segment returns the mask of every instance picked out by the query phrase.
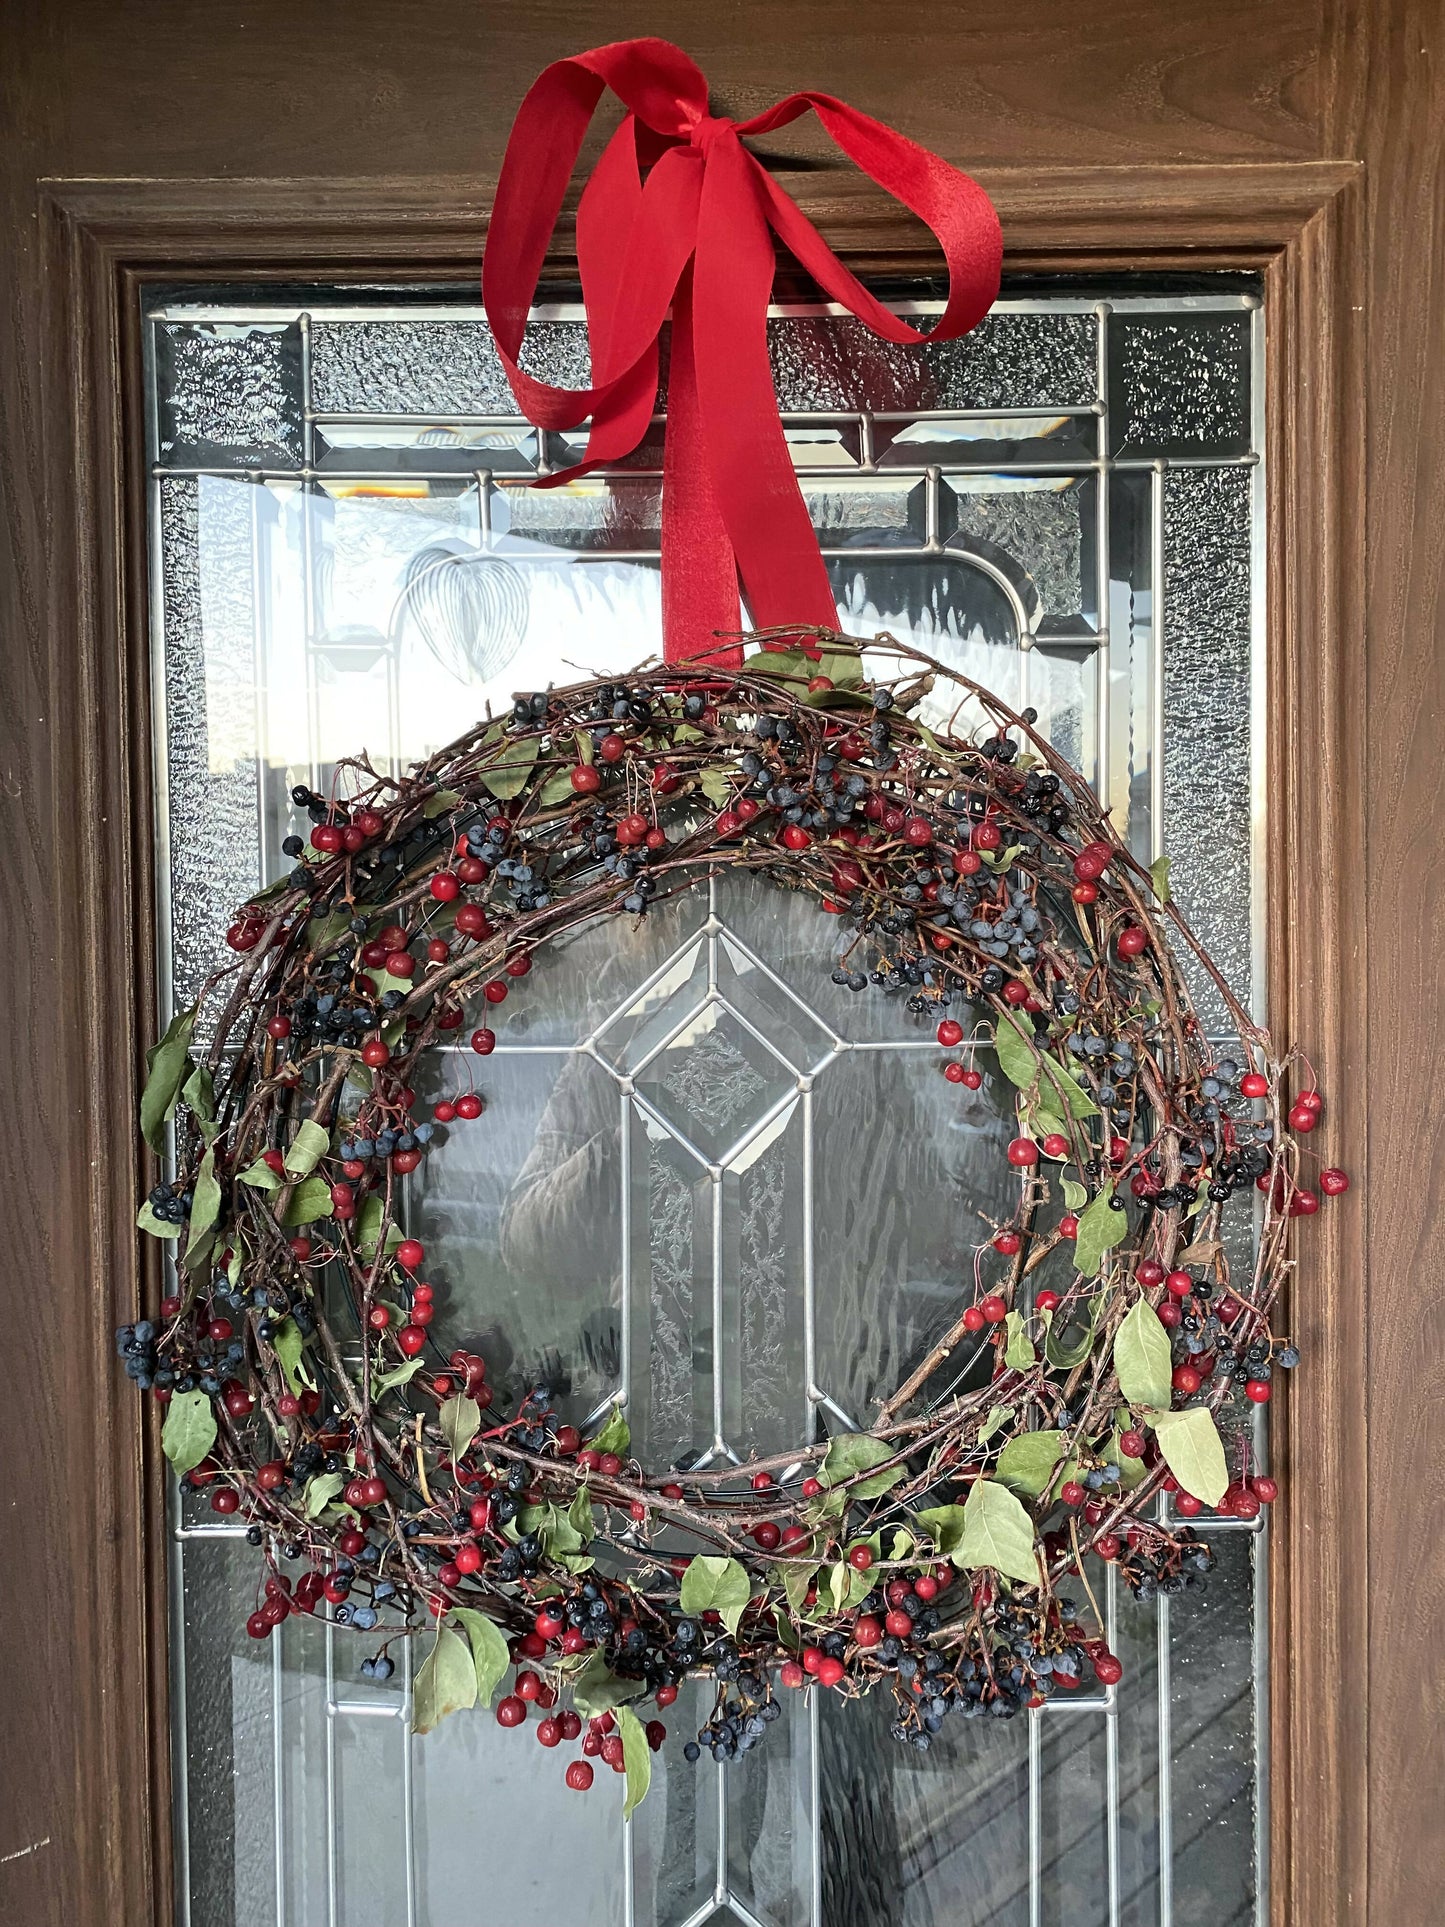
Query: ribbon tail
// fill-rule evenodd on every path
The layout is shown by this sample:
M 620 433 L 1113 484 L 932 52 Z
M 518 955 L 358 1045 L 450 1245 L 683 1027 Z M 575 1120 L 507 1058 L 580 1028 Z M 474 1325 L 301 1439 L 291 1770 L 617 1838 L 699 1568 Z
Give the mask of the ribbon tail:
M 700 457 L 700 413 L 694 350 L 693 274 L 690 265 L 680 278 L 673 303 L 665 437 L 661 535 L 664 659 L 670 663 L 701 657 L 725 668 L 740 668 L 744 656 L 740 644 L 717 643 L 717 631 L 736 631 L 739 621 L 737 576 L 732 547 L 712 484 L 708 463 Z
M 699 214 L 697 255 L 694 266 L 696 370 L 706 464 L 736 558 L 754 627 L 837 628 L 836 606 L 815 531 L 796 476 L 778 412 L 767 342 L 767 309 L 775 267 L 771 230 L 751 173 L 757 165 L 735 138 L 716 140 L 710 149 Z

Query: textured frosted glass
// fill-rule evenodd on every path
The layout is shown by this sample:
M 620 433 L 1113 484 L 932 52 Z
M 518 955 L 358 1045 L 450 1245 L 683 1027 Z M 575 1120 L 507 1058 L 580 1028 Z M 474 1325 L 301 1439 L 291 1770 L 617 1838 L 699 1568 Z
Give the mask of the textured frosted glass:
M 973 333 L 959 340 L 915 348 L 884 342 L 852 317 L 788 317 L 768 323 L 774 378 L 780 406 L 789 410 L 871 407 L 877 409 L 1066 407 L 1093 403 L 1097 393 L 1096 319 L 1089 313 L 1020 314 L 1004 312 L 988 317 Z M 926 328 L 930 318 L 915 316 L 913 325 Z
M 1236 995 L 1247 1001 L 1250 984 L 1251 732 L 1250 471 L 1222 468 L 1171 471 L 1164 480 L 1164 838 L 1175 896 Z M 1229 1023 L 1221 996 L 1199 968 L 1186 964 L 1206 1029 L 1224 1031 Z
M 999 488 L 994 478 L 976 485 L 957 478 L 951 485 L 958 540 L 999 564 L 1032 595 L 1025 598 L 1050 617 L 1065 617 L 1094 609 L 1095 593 L 1091 579 L 1093 482 L 1064 477 L 1016 478 L 1010 487 Z
M 1015 1196 L 1002 1155 L 1010 1095 L 985 1052 L 976 1094 L 941 1080 L 930 1026 L 895 1002 L 833 986 L 828 970 L 847 933 L 803 899 L 736 875 L 712 886 L 720 931 L 707 943 L 708 886 L 668 899 L 637 927 L 608 918 L 551 946 L 493 1015 L 497 1053 L 436 1052 L 422 1100 L 476 1087 L 487 1112 L 451 1129 L 409 1187 L 408 1209 L 435 1256 L 438 1342 L 484 1350 L 503 1398 L 542 1376 L 579 1419 L 628 1384 L 634 1437 L 649 1464 L 788 1446 L 824 1424 L 860 1423 L 956 1314 L 981 1216 L 1003 1216 Z M 828 1927 L 1112 1927 L 1107 1800 L 1116 1792 L 1117 1927 L 1153 1927 L 1159 1916 L 1159 1615 L 1089 1562 L 1126 1672 L 1116 1693 L 1114 1776 L 1102 1711 L 1047 1712 L 1040 1720 L 1039 1886 L 1030 1910 L 1029 1721 L 951 1720 L 927 1756 L 890 1741 L 887 1696 L 849 1708 L 792 1697 L 763 1750 L 723 1778 L 679 1753 L 712 1701 L 710 1682 L 685 1686 L 631 1838 L 632 1901 L 615 1800 L 568 1793 L 558 1757 L 478 1716 L 408 1744 L 404 1673 L 382 1688 L 357 1677 L 363 1642 L 337 1637 L 329 1718 L 324 1628 L 294 1621 L 260 1651 L 243 1634 L 256 1583 L 249 1548 L 206 1538 L 185 1544 L 186 1717 L 193 1927 L 274 1927 L 278 1872 L 288 1921 L 338 1923 L 566 1916 L 581 1892 L 598 1927 L 677 1927 L 721 1893 L 720 1922 L 809 1927 L 816 1876 Z M 168 797 L 177 994 L 188 997 L 218 956 L 227 911 L 281 865 L 292 781 L 325 782 L 334 758 L 363 744 L 386 766 L 424 754 L 515 689 L 621 670 L 659 644 L 657 567 L 605 551 L 657 548 L 659 484 L 645 473 L 539 495 L 496 484 L 537 461 L 480 321 L 313 321 L 313 407 L 419 419 L 317 424 L 322 482 L 165 479 L 160 492 Z M 907 636 L 1022 709 L 1086 772 L 1098 754 L 1096 625 L 1110 630 L 1111 803 L 1141 856 L 1151 854 L 1153 595 L 1164 592 L 1165 834 L 1177 892 L 1241 987 L 1249 980 L 1249 473 L 1223 469 L 1109 477 L 1108 605 L 1101 611 L 1094 413 L 1097 347 L 1095 313 L 998 314 L 965 343 L 896 351 L 838 317 L 782 318 L 770 331 L 784 407 L 822 412 L 786 426 L 846 629 Z M 1175 1922 L 1181 1927 L 1245 1926 L 1254 1890 L 1250 1536 L 1224 1534 L 1209 1591 L 1171 1604 Z M 299 330 L 160 326 L 158 414 L 169 458 L 226 467 L 299 465 Z M 1112 447 L 1215 454 L 1249 423 L 1248 318 L 1168 311 L 1110 318 Z M 529 365 L 572 386 L 587 379 L 585 330 L 569 321 L 531 330 Z M 938 553 L 916 553 L 930 529 L 921 466 L 938 466 Z M 1152 580 L 1154 487 L 1164 490 L 1165 583 Z M 869 409 L 876 473 L 861 472 L 862 429 L 826 415 Z M 521 1836 L 566 1842 L 552 1855 L 493 1850 Z M 552 465 L 580 455 L 579 437 L 549 434 Z M 988 1362 L 962 1350 L 949 1363 L 961 1382 Z M 941 690 L 919 712 L 935 728 L 951 716 Z M 1016 601 L 1044 645 L 1020 650 Z M 805 1313 L 811 1290 L 816 1328 L 811 1398 Z M 657 430 L 627 467 L 659 466 Z M 204 1499 L 183 1506 L 189 1526 L 214 1520 Z
M 212 326 L 162 325 L 157 331 L 157 352 L 164 400 L 160 411 L 159 438 L 162 460 L 201 466 L 231 457 L 256 462 L 298 460 L 302 451 L 299 327 L 292 325 Z
M 230 912 L 260 884 L 256 730 L 255 591 L 252 574 L 253 518 L 263 512 L 265 492 L 245 482 L 205 477 L 164 479 L 161 485 L 162 572 L 164 585 L 166 738 L 172 925 L 171 942 L 173 993 L 177 1005 L 193 1002 L 203 980 L 225 955 L 224 936 Z
M 1246 314 L 1206 314 L 1169 317 L 1113 316 L 1110 321 L 1111 451 L 1139 457 L 1174 454 L 1242 454 L 1249 448 L 1250 320 Z
M 446 413 L 515 415 L 516 407 L 488 326 L 480 320 L 442 321 L 376 321 L 317 322 L 312 328 L 312 375 L 314 406 L 323 413 Z M 531 372 L 554 385 L 585 387 L 589 376 L 586 330 L 579 322 L 538 322 L 528 328 L 522 360 Z

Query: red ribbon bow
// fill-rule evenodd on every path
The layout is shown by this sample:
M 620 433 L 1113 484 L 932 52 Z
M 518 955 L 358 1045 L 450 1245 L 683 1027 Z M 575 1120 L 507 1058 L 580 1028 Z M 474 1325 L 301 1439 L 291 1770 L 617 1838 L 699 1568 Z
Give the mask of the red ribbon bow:
M 975 326 L 997 297 L 1002 240 L 995 208 L 977 183 L 907 138 L 830 95 L 800 92 L 740 124 L 709 115 L 707 83 L 694 62 L 666 40 L 648 38 L 615 43 L 554 63 L 534 83 L 518 111 L 501 171 L 483 265 L 482 299 L 518 407 L 538 427 L 567 430 L 592 417 L 585 458 L 537 485 L 550 487 L 629 454 L 643 438 L 656 402 L 660 328 L 672 316 L 662 528 L 664 653 L 671 662 L 702 652 L 736 664 L 741 651 L 716 651 L 714 634 L 736 628 L 739 572 L 756 627 L 838 625 L 832 591 L 783 434 L 771 377 L 765 321 L 774 274 L 774 233 L 828 295 L 888 341 L 911 345 L 957 337 Z M 949 299 L 935 327 L 921 334 L 890 312 L 850 272 L 742 142 L 789 123 L 810 109 L 845 154 L 930 226 L 942 246 L 949 272 Z M 577 252 L 590 340 L 593 386 L 573 391 L 541 382 L 518 366 L 525 324 L 562 201 L 593 110 L 609 86 L 629 110 L 582 191 L 577 218 Z

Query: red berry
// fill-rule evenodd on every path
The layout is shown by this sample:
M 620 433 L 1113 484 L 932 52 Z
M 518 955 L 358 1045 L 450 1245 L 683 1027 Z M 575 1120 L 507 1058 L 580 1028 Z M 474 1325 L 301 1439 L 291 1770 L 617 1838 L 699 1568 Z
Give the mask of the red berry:
M 953 1060 L 945 1061 L 942 1068 L 944 1077 L 949 1081 L 959 1085 L 965 1083 L 967 1076 L 966 1068 L 961 1064 Z
M 454 1105 L 450 1102 L 445 1100 L 434 1106 L 433 1114 L 434 1120 L 444 1124 L 449 1123 L 453 1120 L 456 1114 Z
M 542 1688 L 542 1682 L 538 1674 L 530 1670 L 524 1670 L 517 1674 L 514 1691 L 519 1699 L 526 1700 L 536 1700 Z
M 845 1676 L 846 1669 L 842 1661 L 829 1655 L 820 1660 L 816 1674 L 819 1684 L 825 1687 L 833 1687 L 840 1683 Z
M 1253 1402 L 1261 1404 L 1269 1401 L 1271 1394 L 1271 1387 L 1269 1381 L 1259 1380 L 1247 1380 L 1245 1387 L 1246 1396 Z
M 507 974 L 515 979 L 523 977 L 530 973 L 532 966 L 532 960 L 529 953 L 520 953 L 509 958 L 505 966 Z
M 1174 1390 L 1186 1396 L 1191 1396 L 1197 1392 L 1202 1381 L 1200 1373 L 1193 1366 L 1182 1364 L 1174 1368 L 1172 1375 L 1172 1385 Z
M 254 1639 L 263 1639 L 269 1636 L 272 1629 L 272 1622 L 263 1611 L 255 1611 L 246 1619 L 246 1629 L 249 1636 Z
M 883 1625 L 876 1616 L 868 1614 L 858 1616 L 853 1628 L 853 1636 L 856 1644 L 862 1649 L 866 1650 L 878 1645 L 883 1637 Z
M 548 1716 L 539 1723 L 536 1729 L 536 1736 L 539 1744 L 549 1749 L 557 1746 L 563 1737 L 560 1719 Z
M 1293 1130 L 1302 1133 L 1307 1133 L 1313 1130 L 1319 1122 L 1319 1112 L 1301 1103 L 1297 1103 L 1288 1113 L 1288 1123 Z
M 1176 1328 L 1181 1324 L 1183 1315 L 1182 1308 L 1178 1301 L 1171 1298 L 1166 1300 L 1157 1307 L 1157 1315 L 1164 1326 L 1171 1329 Z
M 571 785 L 574 791 L 580 794 L 593 794 L 600 789 L 602 781 L 601 773 L 593 766 L 585 764 L 579 764 L 572 769 L 570 776 Z
M 1018 1137 L 1010 1142 L 1007 1153 L 1009 1162 L 1017 1167 L 1026 1168 L 1035 1165 L 1038 1159 L 1038 1145 L 1029 1137 Z
M 496 1709 L 497 1722 L 504 1727 L 514 1727 L 524 1723 L 526 1716 L 526 1708 L 523 1698 L 509 1694 L 499 1702 Z
M 564 1776 L 566 1786 L 572 1790 L 585 1791 L 590 1789 L 594 1780 L 594 1770 L 590 1762 L 584 1758 L 569 1762 Z
M 1108 1563 L 1118 1557 L 1122 1549 L 1122 1542 L 1118 1536 L 1112 1533 L 1099 1535 L 1094 1543 L 1097 1554 Z
M 1203 1509 L 1201 1501 L 1193 1495 L 1179 1490 L 1174 1497 L 1174 1508 L 1182 1517 L 1196 1517 Z
M 656 1719 L 646 1722 L 644 1730 L 649 1747 L 653 1752 L 658 1751 L 665 1742 L 667 1736 L 665 1724 Z
M 1060 1498 L 1065 1505 L 1071 1507 L 1076 1507 L 1083 1503 L 1086 1493 L 1085 1487 L 1079 1482 L 1075 1480 L 1067 1480 L 1060 1488 Z
M 820 1481 L 814 1477 L 809 1477 L 803 1481 L 802 1494 L 805 1498 L 814 1498 L 820 1495 L 823 1489 Z
M 474 904 L 464 904 L 457 910 L 455 918 L 455 927 L 462 935 L 479 939 L 491 934 L 491 927 L 481 907 Z
M 1291 1216 L 1315 1215 L 1319 1208 L 1319 1199 L 1316 1193 L 1307 1189 L 1301 1189 L 1294 1192 L 1290 1199 L 1289 1212 Z
M 961 1042 L 964 1034 L 963 1028 L 955 1019 L 943 1019 L 937 1027 L 937 1037 L 940 1044 L 950 1049 Z
M 460 894 L 461 886 L 459 878 L 452 872 L 443 870 L 437 873 L 430 881 L 430 894 L 436 900 L 442 902 L 453 902 Z
M 1079 1220 L 1077 1214 L 1067 1213 L 1060 1219 L 1059 1230 L 1060 1236 L 1067 1240 L 1077 1240 L 1079 1228 Z
M 231 1488 L 223 1486 L 216 1489 L 211 1496 L 211 1507 L 216 1513 L 224 1515 L 234 1514 L 239 1508 L 239 1495 Z
M 885 1630 L 894 1637 L 906 1638 L 911 1635 L 913 1622 L 909 1615 L 900 1609 L 894 1609 L 889 1611 L 885 1618 Z
M 981 858 L 972 850 L 959 850 L 954 853 L 953 862 L 955 870 L 960 875 L 974 875 L 982 868 Z
M 1251 1482 L 1251 1489 L 1255 1497 L 1263 1504 L 1272 1503 L 1278 1496 L 1278 1483 L 1271 1477 L 1262 1475 L 1254 1478 Z
M 871 1547 L 865 1543 L 852 1546 L 847 1555 L 849 1564 L 856 1570 L 862 1572 L 871 1568 L 874 1556 Z
M 973 827 L 972 842 L 975 850 L 994 851 L 1001 847 L 1002 837 L 999 827 L 990 820 Z
M 1330 1197 L 1341 1195 L 1349 1189 L 1350 1181 L 1348 1174 L 1342 1169 L 1334 1167 L 1324 1169 L 1320 1174 L 1319 1181 L 1320 1190 Z
M 1164 1281 L 1166 1274 L 1163 1266 L 1153 1259 L 1145 1259 L 1137 1266 L 1135 1275 L 1141 1287 L 1151 1289 Z
M 484 987 L 483 994 L 486 1000 L 491 1003 L 498 1004 L 506 999 L 508 992 L 508 986 L 505 980 L 500 978 L 489 980 Z
M 990 1323 L 1001 1323 L 1007 1316 L 1007 1307 L 1003 1298 L 995 1294 L 991 1294 L 983 1299 L 979 1307 L 984 1319 Z
M 1149 933 L 1138 925 L 1129 925 L 1121 931 L 1117 940 L 1117 948 L 1121 956 L 1137 957 L 1149 946 Z
M 753 1489 L 759 1491 L 766 1490 L 772 1487 L 774 1483 L 772 1475 L 765 1471 L 759 1471 L 752 1476 L 751 1484 Z
M 1300 1106 L 1313 1110 L 1317 1114 L 1323 1110 L 1323 1098 L 1317 1090 L 1310 1089 L 1301 1093 L 1297 1101 Z
M 926 819 L 919 816 L 913 816 L 906 820 L 903 829 L 903 837 L 906 842 L 916 847 L 925 847 L 933 842 L 933 827 Z
M 396 1343 L 405 1356 L 414 1356 L 421 1352 L 425 1344 L 426 1336 L 424 1328 L 411 1322 L 400 1328 L 396 1335 Z
M 1044 1155 L 1054 1159 L 1064 1158 L 1067 1154 L 1069 1149 L 1068 1139 L 1060 1133 L 1049 1133 L 1042 1141 L 1042 1148 Z
M 987 1321 L 981 1308 L 977 1306 L 969 1306 L 963 1314 L 963 1321 L 966 1331 L 975 1332 L 981 1331 Z
M 1268 1093 L 1269 1087 L 1268 1080 L 1263 1074 L 1252 1072 L 1242 1077 L 1240 1089 L 1243 1095 L 1252 1099 L 1264 1098 Z
M 1071 895 L 1074 902 L 1083 905 L 1093 904 L 1097 899 L 1098 895 L 1097 885 L 1093 881 L 1081 880 L 1072 885 Z
M 1132 1429 L 1121 1432 L 1119 1439 L 1119 1449 L 1126 1456 L 1137 1459 L 1142 1457 L 1146 1448 L 1146 1441 L 1142 1433 Z
M 996 1234 L 992 1242 L 995 1249 L 1001 1254 L 1007 1256 L 1016 1255 L 1021 1248 L 1022 1240 L 1017 1232 L 1005 1231 Z
M 1041 1313 L 1055 1311 L 1061 1301 L 1059 1293 L 1046 1289 L 1038 1292 L 1035 1301 L 1036 1309 Z
M 800 824 L 787 824 L 783 830 L 780 838 L 785 847 L 795 852 L 801 852 L 809 847 L 812 839 L 807 831 Z
M 1194 1282 L 1189 1274 L 1182 1270 L 1174 1270 L 1169 1273 L 1166 1280 L 1166 1287 L 1170 1294 L 1179 1298 L 1188 1297 L 1193 1290 Z
M 404 1239 L 397 1248 L 395 1255 L 400 1266 L 408 1272 L 416 1272 L 425 1260 L 425 1247 L 416 1239 Z
M 983 1080 L 982 1073 L 971 1068 L 964 1071 L 961 1081 L 966 1087 L 975 1091 L 981 1087 Z
M 1118 1683 L 1123 1675 L 1123 1666 L 1117 1658 L 1109 1654 L 1103 1654 L 1093 1660 L 1094 1672 L 1102 1685 L 1111 1686 Z
M 791 1689 L 796 1690 L 804 1685 L 806 1677 L 803 1666 L 797 1660 L 789 1659 L 783 1663 L 779 1670 L 779 1676 L 781 1684 Z
M 763 1521 L 753 1531 L 752 1535 L 756 1543 L 765 1551 L 775 1550 L 781 1541 L 781 1529 L 774 1521 Z

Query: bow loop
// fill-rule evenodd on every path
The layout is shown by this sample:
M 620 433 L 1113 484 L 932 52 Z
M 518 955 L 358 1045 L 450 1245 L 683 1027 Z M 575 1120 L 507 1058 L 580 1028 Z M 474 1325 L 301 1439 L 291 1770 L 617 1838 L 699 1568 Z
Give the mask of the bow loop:
M 483 263 L 483 302 L 517 405 L 543 428 L 566 428 L 592 417 L 588 448 L 581 464 L 536 484 L 549 487 L 629 454 L 645 434 L 656 397 L 660 329 L 671 312 L 672 342 L 664 463 L 662 552 L 665 656 L 672 661 L 702 652 L 735 662 L 742 652 L 715 649 L 716 632 L 736 629 L 739 573 L 755 627 L 836 627 L 837 615 L 823 559 L 793 470 L 773 391 L 766 326 L 777 236 L 827 293 L 883 338 L 905 345 L 954 338 L 977 324 L 997 296 L 1002 243 L 996 212 L 978 184 L 933 154 L 833 96 L 799 92 L 741 124 L 710 112 L 705 78 L 682 50 L 657 38 L 613 44 L 552 64 L 521 103 L 504 158 Z M 949 298 L 934 328 L 920 333 L 885 307 L 862 285 L 744 144 L 744 136 L 772 131 L 810 111 L 854 164 L 931 226 L 949 269 Z M 519 366 L 526 320 L 569 179 L 592 115 L 607 87 L 629 110 L 585 187 L 578 210 L 577 247 L 592 357 L 592 386 L 572 391 L 542 382 Z

